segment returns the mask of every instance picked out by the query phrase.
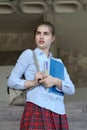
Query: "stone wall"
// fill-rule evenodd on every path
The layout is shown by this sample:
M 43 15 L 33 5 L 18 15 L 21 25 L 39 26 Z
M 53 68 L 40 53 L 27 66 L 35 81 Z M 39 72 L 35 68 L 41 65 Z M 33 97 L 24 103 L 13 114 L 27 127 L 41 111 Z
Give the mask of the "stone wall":
M 10 65 L 15 64 L 16 61 L 18 57 L 22 50 L 29 48 L 31 48 L 31 49 L 35 47 L 35 45 L 33 39 L 33 35 L 28 33 L 10 33 L 6 34 L 8 33 L 2 34 L 4 33 L 0 34 L 0 57 L 1 65 Z M 81 86 L 86 87 L 87 85 L 87 50 L 75 49 L 66 50 L 59 48 L 58 51 L 59 58 L 60 56 L 61 58 L 65 64 L 72 79 L 76 86 L 77 87 L 83 87 Z M 57 50 L 55 47 L 53 50 L 54 53 L 57 52 Z
M 23 50 L 27 48 L 32 48 L 36 45 L 32 44 L 34 43 L 33 36 L 33 34 L 31 33 L 0 33 L 0 51 L 10 51 L 8 50 L 13 51 Z
M 87 85 L 87 50 L 76 50 L 70 49 L 72 50 L 61 50 L 59 53 L 59 55 L 62 59 L 66 66 L 68 70 L 68 72 L 69 72 L 72 79 L 76 86 L 77 87 L 86 87 Z
M 14 65 L 18 57 L 22 51 L 29 48 L 33 49 L 35 46 L 34 40 L 33 38 L 33 34 L 32 32 L 30 33 L 0 33 L 0 65 L 4 66 L 8 65 L 6 66 L 10 65 Z

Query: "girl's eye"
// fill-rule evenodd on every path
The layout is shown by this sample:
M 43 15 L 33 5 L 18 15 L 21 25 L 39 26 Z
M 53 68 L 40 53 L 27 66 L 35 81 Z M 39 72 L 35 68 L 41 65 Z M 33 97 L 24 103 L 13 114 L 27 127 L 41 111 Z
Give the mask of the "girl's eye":
M 49 35 L 51 33 L 47 32 L 44 32 L 42 33 L 38 31 L 37 30 L 36 35 L 42 34 L 45 35 Z
M 44 32 L 44 35 L 49 35 L 49 33 L 48 32 Z
M 36 33 L 37 35 L 41 33 L 39 32 L 38 30 Z

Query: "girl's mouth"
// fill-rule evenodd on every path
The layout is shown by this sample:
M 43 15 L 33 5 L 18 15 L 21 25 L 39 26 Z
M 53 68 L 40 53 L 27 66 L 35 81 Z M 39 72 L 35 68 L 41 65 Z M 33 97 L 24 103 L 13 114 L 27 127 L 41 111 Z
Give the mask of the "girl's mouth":
M 45 42 L 42 40 L 40 40 L 39 43 L 42 44 Z

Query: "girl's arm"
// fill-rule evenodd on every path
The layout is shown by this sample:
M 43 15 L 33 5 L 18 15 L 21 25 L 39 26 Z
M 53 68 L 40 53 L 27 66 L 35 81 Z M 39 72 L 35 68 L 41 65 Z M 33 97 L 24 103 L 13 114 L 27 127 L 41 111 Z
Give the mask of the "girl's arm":
M 39 82 L 44 84 L 44 86 L 50 88 L 48 87 L 56 86 L 56 90 L 57 88 L 58 90 L 63 92 L 68 95 L 71 95 L 75 93 L 75 89 L 74 85 L 71 80 L 68 73 L 67 72 L 66 68 L 64 68 L 64 80 L 62 80 L 58 78 L 56 78 L 50 75 L 46 75 L 45 74 L 44 79 L 40 80 Z

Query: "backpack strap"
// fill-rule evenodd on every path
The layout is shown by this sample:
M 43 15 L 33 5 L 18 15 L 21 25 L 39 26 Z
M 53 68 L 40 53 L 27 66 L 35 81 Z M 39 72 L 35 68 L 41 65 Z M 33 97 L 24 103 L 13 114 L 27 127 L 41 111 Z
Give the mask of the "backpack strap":
M 34 62 L 35 62 L 36 70 L 39 71 L 40 71 L 39 64 L 37 58 L 37 57 L 34 51 L 32 50 Z M 30 89 L 33 89 L 34 87 L 30 88 L 29 88 L 25 90 L 22 90 L 22 95 L 26 90 Z M 7 85 L 7 92 L 9 95 L 9 87 Z M 22 75 L 22 78 L 25 79 L 24 75 Z M 9 77 L 8 75 L 7 80 Z
M 37 72 L 40 71 L 38 60 L 36 55 L 34 51 L 32 49 L 33 57 L 35 64 Z M 29 90 L 31 90 L 36 87 L 32 87 L 27 89 L 26 89 L 22 91 L 22 94 L 28 91 Z
M 35 64 L 37 71 L 40 71 L 40 69 L 37 57 L 34 51 L 31 52 L 33 52 L 33 56 Z

